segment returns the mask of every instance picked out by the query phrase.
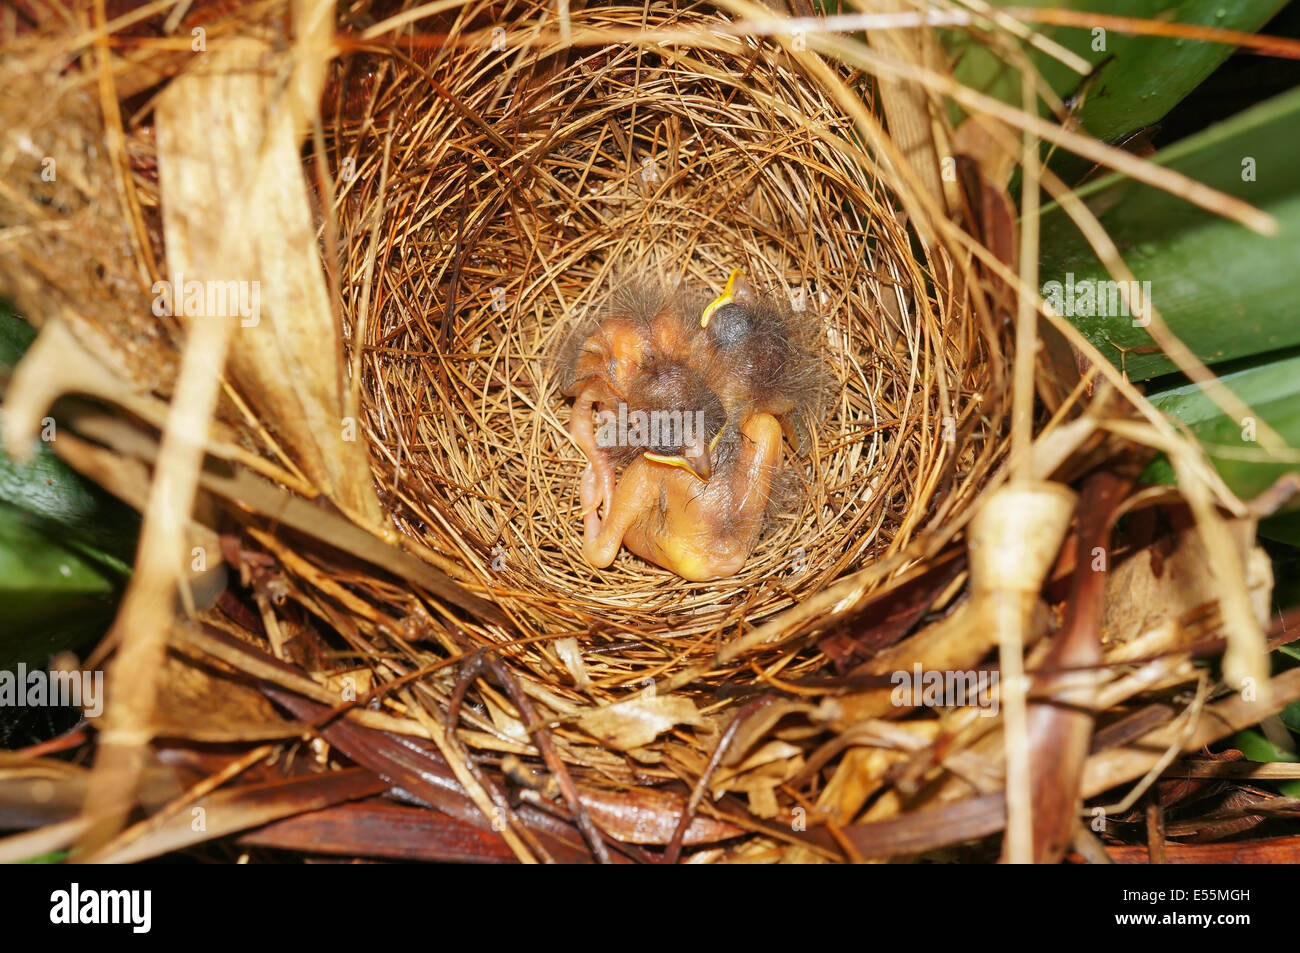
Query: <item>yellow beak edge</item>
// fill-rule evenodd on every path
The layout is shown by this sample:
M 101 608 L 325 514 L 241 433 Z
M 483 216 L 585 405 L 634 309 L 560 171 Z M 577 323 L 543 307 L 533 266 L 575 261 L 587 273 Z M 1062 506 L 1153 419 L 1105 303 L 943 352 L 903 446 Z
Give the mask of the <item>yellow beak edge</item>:
M 644 452 L 644 457 L 651 461 L 685 470 L 701 482 L 708 482 L 707 478 L 699 473 L 691 463 L 681 456 L 670 456 L 658 454 L 651 452 Z
M 716 310 L 733 300 L 735 284 L 742 276 L 741 269 L 733 269 L 721 295 L 705 307 L 701 317 L 700 328 L 706 328 Z

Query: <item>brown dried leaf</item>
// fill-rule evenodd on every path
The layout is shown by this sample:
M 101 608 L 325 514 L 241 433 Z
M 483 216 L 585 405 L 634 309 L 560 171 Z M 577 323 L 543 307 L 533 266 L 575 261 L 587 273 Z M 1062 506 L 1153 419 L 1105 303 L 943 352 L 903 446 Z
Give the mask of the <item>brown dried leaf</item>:
M 887 771 L 894 765 L 903 762 L 909 757 L 908 753 L 886 749 L 860 747 L 850 749 L 841 760 L 818 800 L 818 808 L 827 813 L 839 825 L 849 824 L 866 804 L 870 797 L 884 786 Z
M 1100 674 L 1090 668 L 1101 660 L 1100 620 L 1106 584 L 1105 567 L 1092 564 L 1092 554 L 1109 548 L 1112 527 L 1123 498 L 1127 495 L 1145 458 L 1139 456 L 1093 473 L 1086 481 L 1080 503 L 1075 569 L 1064 626 L 1056 635 L 1034 681 L 1035 702 L 1029 706 L 1027 726 L 1033 818 L 1033 860 L 1039 863 L 1060 862 L 1073 841 L 1081 806 L 1079 787 L 1092 736 L 1094 703 Z
M 580 715 L 577 720 L 580 727 L 610 747 L 624 751 L 648 745 L 659 735 L 679 724 L 702 726 L 704 722 L 691 700 L 678 696 L 640 696 Z
M 155 735 L 204 742 L 239 742 L 292 737 L 302 732 L 302 725 L 284 719 L 260 692 L 237 681 L 216 674 L 184 659 L 169 656 L 161 673 L 158 698 L 153 723 Z
M 1112 568 L 1101 623 L 1104 642 L 1112 645 L 1131 640 L 1212 601 L 1216 588 L 1213 564 L 1195 527 L 1190 527 L 1174 534 L 1171 540 L 1158 540 Z M 1235 520 L 1228 523 L 1234 542 L 1246 558 L 1252 600 L 1262 625 L 1267 621 L 1268 596 L 1272 589 L 1271 566 L 1253 542 L 1254 527 L 1249 521 Z
M 345 439 L 340 328 L 333 313 L 316 244 L 299 143 L 308 115 L 319 99 L 332 21 L 326 4 L 309 4 L 290 63 L 268 38 L 249 37 L 203 56 L 199 65 L 172 82 L 157 103 L 159 169 L 169 274 L 177 298 L 188 281 L 238 281 L 257 291 L 260 307 L 251 309 L 231 344 L 228 367 L 241 392 L 269 429 L 277 434 L 305 475 L 352 518 L 377 527 L 384 519 L 372 485 L 366 446 L 352 421 L 352 439 Z M 240 243 L 226 240 L 231 228 L 243 231 Z M 284 85 L 286 65 L 294 65 L 288 86 Z M 189 316 L 187 326 L 210 318 Z
M 495 862 L 508 863 L 515 861 L 513 853 L 496 835 L 450 816 L 422 809 L 400 806 L 377 799 L 343 804 L 277 821 L 240 837 L 239 844 L 334 855 L 380 857 L 407 861 L 479 863 Z
M 583 804 L 596 824 L 609 835 L 624 843 L 643 844 L 667 844 L 672 838 L 685 804 L 684 799 L 675 795 L 648 788 L 638 788 L 616 794 L 587 787 L 579 786 L 579 794 Z M 728 822 L 696 814 L 687 830 L 683 842 L 687 845 L 710 843 L 738 836 L 745 830 Z
M 730 791 L 750 792 L 762 788 L 770 788 L 794 776 L 802 770 L 804 763 L 801 749 L 784 741 L 772 740 L 763 745 L 749 757 L 736 767 L 720 769 L 709 784 L 715 796 Z
M 323 808 L 333 804 L 381 793 L 388 787 L 388 783 L 363 768 L 341 771 L 252 785 L 245 785 L 212 793 L 168 818 L 159 826 L 102 859 L 109 863 L 133 863 L 242 830 L 260 826 L 274 820 Z M 193 811 L 203 810 L 206 823 L 196 828 Z
M 941 112 L 936 107 L 932 116 L 932 100 L 927 90 L 915 82 L 882 76 L 877 78 L 879 98 L 884 110 L 891 136 L 924 188 L 938 201 L 950 207 L 955 204 L 955 192 L 950 192 L 941 173 L 938 137 L 946 135 L 946 130 L 936 117 Z M 933 53 L 934 41 L 923 31 L 893 30 L 874 30 L 867 33 L 867 41 L 871 47 L 897 61 L 924 66 L 932 65 L 926 61 Z M 904 0 L 876 0 L 875 9 L 881 12 L 898 12 L 911 8 Z

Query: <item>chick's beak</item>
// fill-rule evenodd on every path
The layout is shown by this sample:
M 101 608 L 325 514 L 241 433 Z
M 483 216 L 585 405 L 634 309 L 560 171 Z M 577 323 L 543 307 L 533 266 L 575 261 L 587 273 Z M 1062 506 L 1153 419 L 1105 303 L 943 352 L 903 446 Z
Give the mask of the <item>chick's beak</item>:
M 740 269 L 734 269 L 731 273 L 721 295 L 704 308 L 700 323 L 700 328 L 707 328 L 714 313 L 717 309 L 731 302 L 734 298 L 737 281 L 743 277 Z
M 692 472 L 701 481 L 706 482 L 710 479 L 712 472 L 712 466 L 711 455 L 708 449 L 698 444 L 694 444 L 684 448 L 683 456 Z
M 681 455 L 668 455 L 651 452 L 646 452 L 643 457 L 651 461 L 685 470 L 702 482 L 708 482 L 712 473 L 712 466 L 711 455 L 708 449 L 697 444 L 685 446 Z

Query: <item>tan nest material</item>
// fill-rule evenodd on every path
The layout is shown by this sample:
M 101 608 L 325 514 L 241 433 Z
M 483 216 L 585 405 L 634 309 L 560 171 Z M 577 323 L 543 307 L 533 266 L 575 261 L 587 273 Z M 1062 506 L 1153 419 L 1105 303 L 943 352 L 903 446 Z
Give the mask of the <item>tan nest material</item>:
M 258 827 L 252 843 L 317 851 L 321 808 L 357 822 L 350 853 L 436 859 L 670 859 L 707 844 L 703 860 L 907 857 L 1008 829 L 1007 857 L 1059 860 L 1076 836 L 1080 806 L 1300 697 L 1300 671 L 1273 678 L 1268 695 L 1219 700 L 1190 653 L 1222 639 L 1227 682 L 1268 681 L 1261 620 L 1271 582 L 1249 512 L 1121 375 L 1036 295 L 1034 204 L 1022 237 L 1007 184 L 1014 163 L 1040 153 L 1038 135 L 1179 191 L 1182 179 L 1001 105 L 954 131 L 944 117 L 957 88 L 926 31 L 801 38 L 736 27 L 771 10 L 745 1 L 556 9 L 549 3 L 431 5 L 303 1 L 143 8 L 97 29 L 96 11 L 28 16 L 0 64 L 0 179 L 0 289 L 42 330 L 5 390 L 5 440 L 12 455 L 34 445 L 47 414 L 59 414 L 57 454 L 146 514 L 135 571 L 115 626 L 84 666 L 109 664 L 104 730 L 65 740 L 76 762 L 30 753 L 16 775 L 62 778 L 40 816 L 63 822 L 0 844 L 0 861 L 80 845 L 80 859 L 139 859 Z M 583 467 L 554 365 L 563 341 L 633 272 L 715 294 L 735 267 L 802 315 L 835 377 L 833 403 L 791 465 L 803 490 L 734 579 L 690 584 L 625 552 L 603 572 L 582 562 L 577 485 Z M 919 669 L 976 676 L 996 657 L 1005 676 L 992 709 L 892 697 L 891 676 Z M 261 315 L 157 313 L 157 287 L 180 276 L 260 285 Z M 1138 539 L 1110 565 L 1112 524 L 1134 501 L 1175 511 L 1177 533 Z M 1133 491 L 1146 446 L 1168 453 L 1180 488 Z M 192 831 L 190 804 L 219 805 L 220 829 Z M 1155 722 L 1127 720 L 1149 692 L 1164 693 Z M 151 808 L 146 822 L 124 826 L 135 804 Z M 1038 167 L 1022 169 L 1035 202 Z M 294 772 L 311 757 L 332 770 Z
M 870 95 L 860 77 L 845 69 L 812 71 L 770 42 L 731 40 L 704 49 L 687 44 L 594 46 L 557 53 L 552 46 L 482 43 L 482 24 L 467 15 L 448 26 L 451 47 L 417 64 L 375 55 L 347 65 L 342 82 L 369 73 L 328 118 L 332 167 L 352 169 L 338 197 L 340 231 L 347 243 L 341 293 L 354 346 L 360 327 L 367 418 L 380 482 L 403 529 L 468 566 L 500 603 L 538 631 L 602 629 L 650 637 L 691 637 L 762 617 L 903 546 L 940 511 L 959 507 L 993 462 L 980 441 L 956 440 L 988 385 L 989 365 L 969 307 L 950 301 L 929 275 L 933 263 L 915 260 L 898 206 L 840 103 Z M 797 505 L 774 521 L 740 574 L 716 583 L 689 583 L 623 550 L 609 570 L 594 570 L 582 560 L 577 484 L 585 459 L 567 436 L 570 403 L 558 391 L 552 358 L 573 329 L 600 309 L 629 271 L 715 293 L 736 266 L 793 307 L 815 332 L 836 375 L 835 399 L 809 450 L 792 460 L 802 486 Z M 574 11 L 572 29 L 696 28 L 727 22 L 715 13 L 655 6 Z M 513 3 L 500 13 L 506 23 L 529 13 L 532 6 Z
M 43 333 L 16 378 L 5 409 L 26 428 L 64 391 L 90 393 L 130 414 L 70 411 L 59 454 L 146 513 L 141 562 L 114 632 L 89 664 L 113 652 L 108 720 L 126 740 L 156 735 L 229 742 L 300 735 L 259 697 L 167 658 L 168 647 L 244 672 L 298 719 L 324 724 L 332 703 L 371 733 L 360 740 L 321 730 L 336 752 L 391 779 L 394 768 L 370 761 L 399 731 L 429 738 L 466 792 L 439 809 L 479 828 L 499 807 L 481 766 L 539 754 L 564 785 L 566 763 L 615 827 L 624 794 L 640 785 L 701 784 L 737 700 L 827 666 L 812 639 L 826 621 L 952 538 L 1003 452 L 1004 356 L 950 250 L 915 219 L 937 209 L 906 200 L 906 159 L 884 139 L 865 74 L 777 41 L 712 34 L 733 18 L 708 8 L 671 4 L 571 10 L 572 45 L 547 39 L 550 7 L 512 2 L 485 14 L 471 3 L 419 24 L 431 44 L 403 43 L 391 21 L 370 41 L 365 30 L 395 11 L 304 7 L 287 46 L 282 24 L 263 9 L 196 11 L 212 49 L 196 61 L 159 18 L 116 24 L 140 32 L 146 55 L 115 59 L 107 44 L 83 51 L 97 87 L 76 74 L 33 115 L 27 105 L 65 49 L 53 22 L 50 47 L 21 43 L 5 108 L 38 158 L 61 147 L 63 177 L 49 184 L 20 161 L 31 194 L 4 205 L 23 244 L 0 262 L 6 289 Z M 576 487 L 584 458 L 566 434 L 570 402 L 559 392 L 555 361 L 563 343 L 630 272 L 715 294 L 735 267 L 806 320 L 835 379 L 829 408 L 790 463 L 802 488 L 796 507 L 774 519 L 739 576 L 693 584 L 624 552 L 603 572 L 583 563 Z M 152 311 L 158 281 L 179 275 L 261 280 L 261 320 L 226 323 Z M 87 803 L 121 803 L 135 792 L 137 741 L 101 742 Z M 654 790 L 638 801 L 647 844 L 668 844 L 679 818 L 715 811 Z M 747 792 L 758 817 L 774 817 L 773 784 L 762 765 L 728 768 L 721 791 Z M 134 828 L 114 839 L 112 821 L 84 839 L 110 859 L 148 855 Z M 193 520 L 187 495 L 148 495 L 150 467 L 197 491 Z M 693 822 L 686 844 L 740 835 L 733 820 Z M 95 291 L 55 294 L 67 274 L 104 276 Z M 478 649 L 491 647 L 499 686 L 476 682 Z M 177 552 L 191 584 L 179 619 L 164 594 L 181 581 Z M 774 619 L 788 634 L 779 644 L 758 645 L 754 628 Z M 647 29 L 687 31 L 671 43 L 630 34 Z M 546 853 L 506 833 L 513 857 Z M 782 739 L 783 772 L 803 763 Z M 196 420 L 213 428 L 196 446 Z

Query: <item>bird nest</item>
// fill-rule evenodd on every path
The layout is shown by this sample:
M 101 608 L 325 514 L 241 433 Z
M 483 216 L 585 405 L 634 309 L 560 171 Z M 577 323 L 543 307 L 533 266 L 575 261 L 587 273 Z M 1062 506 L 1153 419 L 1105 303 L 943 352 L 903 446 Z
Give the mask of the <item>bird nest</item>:
M 207 26 L 211 52 L 193 58 L 159 16 L 116 23 L 113 43 L 85 55 L 102 73 L 98 98 L 78 73 L 46 100 L 39 84 L 63 69 L 66 37 L 4 67 L 0 116 L 18 116 L 18 157 L 59 152 L 59 178 L 48 183 L 21 164 L 33 200 L 2 205 L 24 253 L 0 257 L 0 285 L 42 329 L 5 402 L 13 442 L 65 391 L 100 397 L 99 409 L 60 408 L 58 454 L 146 513 L 136 572 L 114 630 L 87 667 L 115 652 L 89 802 L 122 803 L 134 788 L 117 750 L 152 736 L 240 742 L 316 735 L 334 764 L 373 772 L 359 798 L 390 789 L 502 842 L 505 856 L 579 859 L 604 850 L 586 811 L 628 843 L 680 847 L 768 833 L 800 859 L 836 853 L 790 833 L 840 763 L 852 725 L 898 714 L 873 680 L 913 662 L 972 669 L 990 655 L 1000 628 L 963 591 L 968 575 L 956 541 L 1007 453 L 1009 249 L 983 237 L 954 180 L 921 182 L 897 115 L 886 134 L 875 101 L 886 81 L 784 34 L 745 32 L 736 20 L 771 13 L 747 3 L 572 6 L 562 18 L 549 3 L 408 5 L 304 3 L 287 31 L 278 5 L 198 6 L 189 15 Z M 558 356 L 635 274 L 708 301 L 736 268 L 802 322 L 834 381 L 827 409 L 786 457 L 798 494 L 773 517 L 739 574 L 691 583 L 626 551 L 600 571 L 584 562 L 578 485 L 586 460 L 572 439 Z M 261 279 L 262 321 L 217 323 L 159 309 L 146 290 L 181 274 Z M 1050 563 L 1070 513 L 1052 524 L 1029 506 L 1004 541 L 1039 544 Z M 617 813 L 629 805 L 659 826 L 623 833 Z M 749 807 L 701 802 L 712 793 L 749 794 Z M 543 762 L 564 795 L 552 799 L 532 768 Z M 188 489 L 146 495 L 152 472 Z M 204 660 L 173 679 L 178 653 Z M 1011 234 L 1010 206 L 986 215 Z M 923 621 L 925 638 L 893 644 Z M 258 687 L 247 700 L 229 671 Z
M 771 40 L 710 35 L 729 20 L 713 9 L 671 4 L 573 10 L 571 29 L 590 36 L 648 29 L 642 40 L 562 48 L 531 35 L 538 13 L 534 4 L 514 3 L 488 21 L 468 9 L 445 21 L 448 43 L 435 54 L 410 58 L 367 51 L 341 61 L 329 129 L 344 264 L 341 289 L 349 346 L 361 352 L 366 427 L 385 501 L 404 531 L 467 567 L 498 603 L 535 628 L 691 637 L 762 618 L 905 546 L 940 512 L 952 514 L 987 472 L 996 455 L 969 437 L 993 369 L 969 306 L 954 299 L 942 247 L 917 255 L 892 183 L 866 145 L 846 102 L 871 102 L 862 75 L 800 56 Z M 736 267 L 810 326 L 835 376 L 834 401 L 801 452 L 786 454 L 802 492 L 773 520 L 740 574 L 713 582 L 693 584 L 624 550 L 607 570 L 584 563 L 577 488 L 585 457 L 568 436 L 569 403 L 561 392 L 553 357 L 631 274 L 714 294 Z M 689 31 L 685 41 L 654 42 L 654 31 Z M 978 422 L 988 443 L 997 424 Z

